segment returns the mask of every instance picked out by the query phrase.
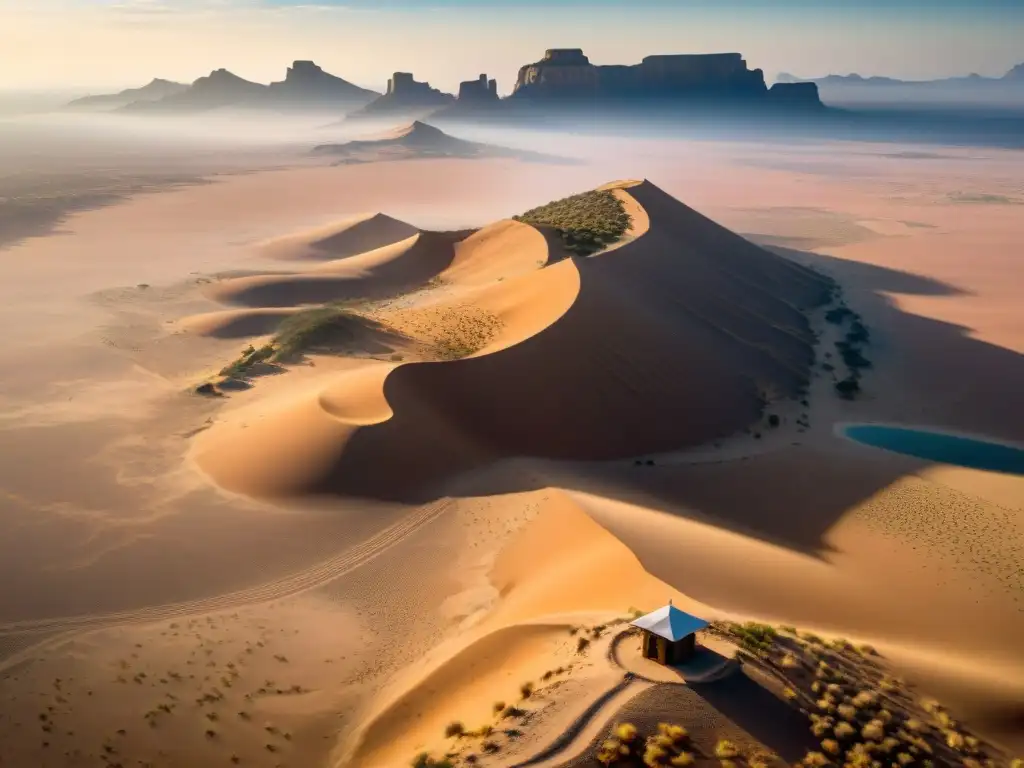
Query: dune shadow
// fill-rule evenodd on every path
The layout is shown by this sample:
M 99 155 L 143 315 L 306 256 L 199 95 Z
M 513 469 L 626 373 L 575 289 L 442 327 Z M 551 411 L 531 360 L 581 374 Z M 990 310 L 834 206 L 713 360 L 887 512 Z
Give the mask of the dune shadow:
M 787 764 L 794 764 L 810 751 L 819 748 L 808 728 L 806 717 L 793 707 L 776 696 L 746 674 L 745 670 L 716 681 L 707 683 L 690 682 L 689 688 L 726 718 L 783 758 Z
M 971 292 L 959 287 L 925 276 L 875 265 L 852 261 L 807 250 L 801 250 L 773 244 L 759 243 L 766 249 L 782 256 L 858 286 L 864 286 L 874 294 L 891 293 L 924 296 L 969 296 Z M 751 235 L 756 240 L 758 236 Z
M 817 558 L 830 550 L 826 535 L 847 512 L 904 477 L 933 466 L 933 462 L 884 452 L 836 437 L 812 446 L 797 445 L 740 460 L 684 465 L 636 465 L 630 460 L 596 462 L 566 436 L 585 425 L 560 417 L 570 391 L 586 391 L 585 382 L 573 382 L 564 396 L 556 395 L 551 380 L 565 373 L 556 368 L 535 372 L 536 386 L 521 383 L 529 362 L 529 341 L 511 350 L 507 375 L 516 388 L 514 393 L 495 393 L 495 400 L 471 389 L 472 376 L 455 397 L 460 406 L 478 399 L 482 407 L 506 409 L 518 425 L 521 442 L 502 447 L 468 430 L 417 382 L 390 377 L 384 391 L 397 416 L 383 423 L 357 431 L 338 453 L 313 493 L 423 504 L 445 495 L 498 495 L 555 486 L 649 508 L 726 529 Z M 1024 412 L 1024 355 L 971 337 L 968 328 L 904 312 L 887 293 L 939 296 L 966 295 L 964 290 L 923 276 L 811 253 L 783 249 L 786 257 L 836 277 L 847 289 L 847 296 L 873 329 L 868 353 L 876 365 L 864 381 L 869 395 L 872 386 L 898 387 L 910 395 L 914 411 L 881 402 L 871 403 L 870 419 L 926 425 L 1011 440 L 1024 438 L 1024 423 L 1006 415 Z M 631 432 L 649 416 L 635 409 L 607 426 L 623 436 L 627 452 L 643 445 L 648 433 Z M 687 402 L 659 402 L 650 415 L 670 424 L 685 417 Z M 453 370 L 486 364 L 486 357 L 438 364 Z M 668 364 L 662 369 L 666 378 L 683 377 L 689 369 Z M 545 454 L 530 450 L 546 441 L 563 447 Z M 582 409 L 579 419 L 592 420 L 607 416 Z M 440 373 L 437 363 L 421 367 L 427 377 Z M 553 433 L 550 423 L 534 424 L 531 414 L 559 424 Z M 558 332 L 558 323 L 543 333 Z M 970 408 L 962 401 L 969 391 Z

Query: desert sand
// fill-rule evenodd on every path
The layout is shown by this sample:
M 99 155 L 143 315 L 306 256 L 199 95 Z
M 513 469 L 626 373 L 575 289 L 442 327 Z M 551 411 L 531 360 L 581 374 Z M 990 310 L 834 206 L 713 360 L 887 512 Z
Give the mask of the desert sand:
M 1014 262 L 1024 226 L 1014 203 L 963 203 L 982 194 L 1024 199 L 1018 154 L 945 149 L 937 159 L 900 158 L 880 145 L 779 148 L 769 159 L 753 148 L 638 141 L 621 159 L 557 169 L 498 160 L 438 160 L 267 171 L 138 197 L 66 220 L 64 236 L 36 237 L 0 251 L 6 371 L 0 377 L 0 572 L 9 585 L 0 599 L 0 742 L 5 766 L 127 765 L 404 766 L 420 751 L 476 753 L 478 765 L 509 766 L 545 753 L 563 732 L 575 737 L 536 765 L 578 764 L 619 710 L 660 718 L 666 703 L 709 734 L 789 759 L 786 745 L 732 709 L 744 688 L 658 687 L 642 680 L 621 689 L 612 643 L 628 611 L 674 604 L 707 618 L 781 622 L 875 646 L 895 671 L 1001 747 L 1019 752 L 1024 675 L 1018 640 L 1024 627 L 1024 478 L 926 463 L 856 445 L 836 435 L 836 423 L 878 421 L 930 425 L 1024 443 L 1022 275 Z M 556 234 L 509 218 L 536 205 L 619 178 L 648 178 L 610 186 L 633 220 L 615 245 L 588 258 L 568 258 Z M 266 344 L 282 321 L 325 302 L 341 302 L 375 329 L 232 381 L 218 374 L 245 346 Z M 860 398 L 839 400 L 821 355 L 837 332 L 815 307 L 826 280 L 833 277 L 872 333 Z M 223 398 L 192 394 L 202 381 L 218 381 Z M 496 702 L 522 709 L 513 722 L 495 716 Z M 453 721 L 486 735 L 446 738 Z M 595 159 L 609 149 L 598 139 L 582 142 Z M 594 701 L 604 704 L 574 731 Z

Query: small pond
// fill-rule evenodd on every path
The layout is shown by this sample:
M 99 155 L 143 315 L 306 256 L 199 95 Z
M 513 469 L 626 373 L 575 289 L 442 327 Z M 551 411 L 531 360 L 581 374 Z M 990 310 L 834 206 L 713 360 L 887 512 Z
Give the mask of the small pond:
M 844 426 L 840 433 L 847 438 L 866 445 L 939 463 L 1009 474 L 1024 475 L 1024 449 L 1004 443 L 987 441 L 982 439 L 940 432 L 886 425 L 860 424 Z

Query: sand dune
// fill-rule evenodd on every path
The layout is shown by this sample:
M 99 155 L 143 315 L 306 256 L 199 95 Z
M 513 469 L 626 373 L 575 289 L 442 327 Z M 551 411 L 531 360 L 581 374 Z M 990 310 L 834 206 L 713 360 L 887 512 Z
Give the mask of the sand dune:
M 454 245 L 468 234 L 463 232 L 423 232 L 363 254 L 320 264 L 313 270 L 283 274 L 259 275 L 226 279 L 212 285 L 207 293 L 209 297 L 219 302 L 253 307 L 282 307 L 369 298 L 381 298 L 422 284 L 448 267 L 454 258 Z
M 443 751 L 448 741 L 443 737 L 446 725 L 457 719 L 469 730 L 495 722 L 494 701 L 517 705 L 527 711 L 540 711 L 553 702 L 545 696 L 545 686 L 565 683 L 564 676 L 543 676 L 558 666 L 571 670 L 572 683 L 587 690 L 592 677 L 599 687 L 609 685 L 597 651 L 593 657 L 576 654 L 576 638 L 568 628 L 624 615 L 634 602 L 652 606 L 670 598 L 692 610 L 706 610 L 646 573 L 631 552 L 595 522 L 566 494 L 554 493 L 542 505 L 540 515 L 497 553 L 486 577 L 498 598 L 485 620 L 435 649 L 428 658 L 398 677 L 377 698 L 345 753 L 344 765 L 371 768 L 400 765 L 420 751 Z M 519 686 L 529 681 L 539 692 L 524 702 Z M 571 535 L 575 556 L 565 558 L 563 542 Z M 501 754 L 493 765 L 509 764 L 509 757 Z
M 448 223 L 499 216 L 594 183 L 606 165 L 553 177 L 516 163 L 429 161 L 260 173 L 134 201 L 72 218 L 67 236 L 31 240 L 3 260 L 9 372 L 2 383 L 2 567 L 8 582 L 0 637 L 3 756 L 18 766 L 54 766 L 112 763 L 166 765 L 325 765 L 337 739 L 384 768 L 407 765 L 417 751 L 449 749 L 443 726 L 494 724 L 499 753 L 479 753 L 481 768 L 506 767 L 543 749 L 607 688 L 603 650 L 578 658 L 563 627 L 675 600 L 701 614 L 778 621 L 874 644 L 917 695 L 937 696 L 969 730 L 983 727 L 1022 754 L 1020 657 L 1024 479 L 914 461 L 844 442 L 832 430 L 840 420 L 909 420 L 1021 441 L 1021 323 L 1020 216 L 1014 206 L 950 204 L 952 188 L 1020 197 L 1016 157 L 999 153 L 925 166 L 921 160 L 871 160 L 830 147 L 795 150 L 821 159 L 821 174 L 734 167 L 710 142 L 693 151 L 660 142 L 643 162 L 616 141 L 603 143 L 599 163 L 614 157 L 620 174 L 654 167 L 668 187 L 740 232 L 768 231 L 801 248 L 818 241 L 834 255 L 786 253 L 836 277 L 873 334 L 863 399 L 836 400 L 830 375 L 815 365 L 806 433 L 793 427 L 798 400 L 780 429 L 653 457 L 657 464 L 505 461 L 518 435 L 477 402 L 508 409 L 558 448 L 620 430 L 628 440 L 649 426 L 658 399 L 666 421 L 677 420 L 677 393 L 695 411 L 710 402 L 689 379 L 776 360 L 800 359 L 766 330 L 767 352 L 740 352 L 764 319 L 777 328 L 787 310 L 752 299 L 780 270 L 757 271 L 752 252 L 674 205 L 671 228 L 642 188 L 615 189 L 633 216 L 633 232 L 593 259 L 566 258 L 550 235 L 544 255 L 534 232 L 502 222 L 457 239 L 435 285 L 373 306 L 373 313 L 426 345 L 435 335 L 486 326 L 482 346 L 455 362 L 404 349 L 406 364 L 321 355 L 219 400 L 183 396 L 179 387 L 237 353 L 242 337 L 267 334 L 296 306 L 253 305 L 215 313 L 186 275 L 252 267 L 252 243 L 343 212 L 422 209 Z M 742 730 L 730 713 L 745 708 L 759 735 L 772 725 L 749 692 L 678 689 L 632 700 L 622 717 L 695 722 L 714 740 Z M 331 253 L 305 251 L 281 270 L 373 281 L 340 246 Z M 494 700 L 518 697 L 518 683 L 565 663 L 573 670 L 538 686 L 523 723 L 489 718 Z M 311 496 L 311 491 L 349 492 L 455 498 L 416 510 Z M 211 477 L 253 496 L 292 497 L 277 505 L 216 491 L 179 459 L 190 444 Z M 441 398 L 414 371 L 433 367 L 440 382 L 466 381 Z M 709 275 L 740 252 L 752 254 L 722 286 Z M 142 715 L 172 693 L 181 701 L 151 728 Z M 894 237 L 843 231 L 842 221 L 877 222 Z M 695 325 L 729 358 L 709 368 Z M 285 239 L 290 247 L 331 237 L 334 227 Z M 655 351 L 632 343 L 662 322 Z M 462 671 L 498 667 L 506 656 L 513 678 Z M 597 421 L 575 437 L 577 409 Z M 494 365 L 506 354 L 520 355 L 521 370 Z M 102 289 L 102 307 L 86 306 L 81 294 Z M 636 370 L 640 395 L 622 397 Z M 751 308 L 747 325 L 725 310 Z M 784 278 L 780 299 L 799 304 Z M 660 238 L 662 259 L 643 253 Z M 591 749 L 569 765 L 592 764 Z
M 520 150 L 457 138 L 421 121 L 415 121 L 407 126 L 382 132 L 374 136 L 341 144 L 327 144 L 316 146 L 312 154 L 339 157 L 338 164 L 357 164 L 445 157 L 466 159 L 511 158 L 529 162 L 567 162 L 559 158 L 525 150 Z
M 267 241 L 260 247 L 264 256 L 284 260 L 329 260 L 345 258 L 396 243 L 416 235 L 418 231 L 414 226 L 379 213 L 347 221 L 342 224 Z
M 608 459 L 698 444 L 740 429 L 758 416 L 761 398 L 768 394 L 795 394 L 805 380 L 813 354 L 810 328 L 801 310 L 822 300 L 828 286 L 814 273 L 756 247 L 686 207 L 650 183 L 631 183 L 620 191 L 648 214 L 647 231 L 637 231 L 619 247 L 587 259 L 572 259 L 508 283 L 511 290 L 528 294 L 532 278 L 541 286 L 560 273 L 579 281 L 576 295 L 566 311 L 541 311 L 554 322 L 513 344 L 467 358 L 438 364 L 404 364 L 386 379 L 383 392 L 394 414 L 388 421 L 357 431 L 331 450 L 331 459 L 315 463 L 326 471 L 308 488 L 281 473 L 276 438 L 268 425 L 246 435 L 250 472 L 263 478 L 278 476 L 280 493 L 331 492 L 378 497 L 401 497 L 447 476 L 503 457 L 524 456 L 570 459 Z M 338 285 L 302 278 L 245 278 L 217 288 L 219 296 L 241 302 L 283 303 L 283 298 L 313 300 L 319 297 L 312 285 Z M 219 482 L 247 494 L 243 473 L 228 470 L 231 462 L 200 445 L 197 460 Z M 500 304 L 503 282 L 485 294 Z M 503 234 L 540 242 L 509 226 Z M 463 261 L 463 276 L 473 274 Z
M 187 331 L 198 335 L 224 339 L 256 337 L 272 333 L 282 320 L 295 313 L 299 308 L 262 308 L 223 310 L 189 316 L 179 321 L 178 326 Z
M 489 225 L 474 233 L 456 246 L 455 257 L 450 265 L 441 275 L 442 279 L 463 285 L 473 285 L 490 283 L 498 279 L 535 271 L 549 262 L 548 245 L 543 235 L 534 227 L 512 220 L 506 220 Z

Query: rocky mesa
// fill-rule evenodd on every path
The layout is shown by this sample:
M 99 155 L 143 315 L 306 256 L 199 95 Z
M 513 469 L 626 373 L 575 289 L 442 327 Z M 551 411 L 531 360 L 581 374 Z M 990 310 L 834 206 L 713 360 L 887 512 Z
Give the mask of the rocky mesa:
M 434 88 L 427 82 L 416 81 L 412 73 L 395 72 L 389 80 L 386 92 L 359 110 L 349 115 L 348 119 L 401 116 L 416 118 L 450 105 L 456 101 L 454 96 Z
M 751 102 L 822 107 L 816 88 L 809 88 L 806 83 L 784 83 L 768 88 L 762 69 L 749 69 L 741 53 L 651 55 L 634 65 L 593 65 L 581 49 L 548 49 L 541 60 L 520 68 L 511 99 L 532 101 L 653 100 L 673 100 L 680 99 L 716 102 Z

